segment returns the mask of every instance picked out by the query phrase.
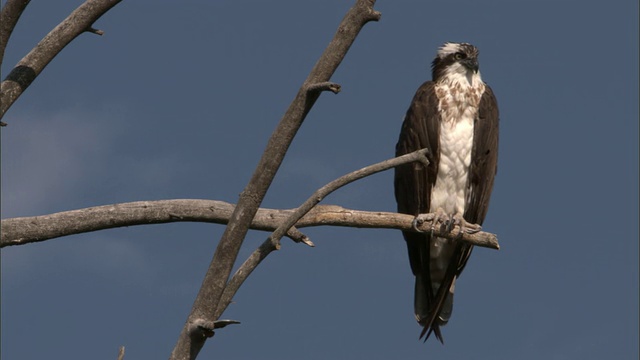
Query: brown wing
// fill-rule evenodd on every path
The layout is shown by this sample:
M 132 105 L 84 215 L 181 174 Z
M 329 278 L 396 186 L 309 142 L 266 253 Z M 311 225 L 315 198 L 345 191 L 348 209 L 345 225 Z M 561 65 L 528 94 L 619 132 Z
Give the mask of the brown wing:
M 396 156 L 402 155 L 425 148 L 429 149 L 426 155 L 430 163 L 426 168 L 422 163 L 416 162 L 396 167 L 394 183 L 398 212 L 413 215 L 430 212 L 431 191 L 435 183 L 439 159 L 438 155 L 440 116 L 437 110 L 438 100 L 435 93 L 434 82 L 428 81 L 421 85 L 414 97 L 404 119 L 396 149 Z M 422 247 L 428 248 L 428 236 L 411 232 L 402 232 L 407 243 L 411 267 L 415 276 L 423 271 L 425 266 L 428 272 L 428 257 L 425 265 L 421 259 Z
M 469 188 L 467 194 L 466 204 L 464 218 L 469 222 L 477 224 L 482 224 L 487 213 L 495 176 L 497 171 L 499 116 L 497 101 L 490 87 L 487 85 L 479 105 L 479 113 L 474 125 L 474 140 L 471 160 L 469 172 Z
M 424 83 L 417 91 L 406 114 L 396 148 L 396 156 L 426 148 L 429 165 L 425 166 L 417 162 L 395 168 L 395 194 L 398 208 L 398 212 L 413 215 L 430 212 L 431 192 L 436 180 L 439 161 L 439 135 L 441 119 L 438 110 L 438 101 L 434 88 L 435 83 L 430 81 Z M 415 285 L 414 311 L 419 322 L 426 328 L 432 328 L 431 324 L 426 322 L 436 305 L 430 273 L 430 236 L 412 232 L 402 232 L 406 241 L 412 272 L 416 276 Z M 437 324 L 434 328 L 437 338 L 442 339 Z
M 487 213 L 495 176 L 497 172 L 498 140 L 499 128 L 499 112 L 496 98 L 491 88 L 487 85 L 480 101 L 478 115 L 474 121 L 474 138 L 469 171 L 468 186 L 464 217 L 467 222 L 481 225 Z M 458 263 L 455 267 L 451 263 L 447 273 L 455 273 L 456 278 L 463 270 L 473 250 L 473 246 L 465 243 L 460 243 L 452 258 L 452 263 Z M 453 280 L 454 276 L 447 274 L 442 284 L 448 285 Z M 438 294 L 436 298 L 438 302 L 443 301 Z

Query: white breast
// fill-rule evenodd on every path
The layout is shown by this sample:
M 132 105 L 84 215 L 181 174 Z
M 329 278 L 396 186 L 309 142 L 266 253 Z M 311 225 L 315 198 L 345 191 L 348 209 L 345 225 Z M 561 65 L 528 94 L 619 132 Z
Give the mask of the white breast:
M 474 131 L 474 120 L 477 115 L 479 102 L 485 86 L 479 78 L 479 73 L 477 78 L 470 81 L 466 78 L 454 78 L 449 81 L 436 85 L 436 93 L 439 99 L 438 107 L 442 117 L 439 148 L 440 153 L 438 173 L 431 197 L 430 212 L 440 208 L 450 215 L 460 214 L 464 212 Z
M 468 171 L 470 162 L 473 133 L 473 118 L 470 116 L 462 116 L 458 122 L 450 123 L 442 123 L 440 130 L 440 150 L 439 169 L 434 188 L 432 192 L 430 208 L 432 212 L 440 207 L 448 214 L 464 213 Z

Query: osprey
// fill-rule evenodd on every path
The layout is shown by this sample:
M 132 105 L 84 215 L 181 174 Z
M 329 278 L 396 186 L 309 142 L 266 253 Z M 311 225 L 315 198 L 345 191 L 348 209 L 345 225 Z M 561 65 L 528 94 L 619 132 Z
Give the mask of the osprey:
M 497 168 L 498 136 L 498 106 L 491 88 L 481 80 L 478 63 L 478 48 L 468 43 L 445 43 L 438 51 L 432 63 L 432 81 L 425 82 L 418 89 L 405 116 L 396 148 L 396 156 L 427 148 L 428 165 L 416 162 L 397 167 L 395 171 L 395 195 L 399 212 L 416 216 L 414 223 L 419 220 L 421 214 L 435 213 L 434 224 L 439 223 L 448 231 L 458 224 L 464 232 L 471 233 L 479 231 L 486 214 Z M 433 331 L 438 340 L 443 342 L 440 326 L 447 324 L 452 312 L 455 281 L 462 271 L 472 251 L 472 245 L 460 241 L 437 237 L 417 232 L 402 232 L 407 244 L 411 269 L 415 277 L 414 311 L 417 321 L 423 328 L 420 339 L 426 334 L 425 341 Z

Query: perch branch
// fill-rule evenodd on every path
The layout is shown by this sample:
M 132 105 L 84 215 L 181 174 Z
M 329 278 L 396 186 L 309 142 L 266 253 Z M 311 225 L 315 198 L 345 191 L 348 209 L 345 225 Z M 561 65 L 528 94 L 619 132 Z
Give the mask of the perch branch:
M 76 234 L 129 226 L 178 222 L 198 222 L 227 224 L 235 205 L 223 201 L 191 199 L 177 199 L 175 200 L 141 201 L 94 207 L 39 216 L 3 219 L 0 224 L 1 230 L 0 247 L 23 245 Z M 412 231 L 413 216 L 389 212 L 365 211 L 354 210 L 332 205 L 317 205 L 294 225 L 298 228 L 322 226 L 335 226 L 365 228 L 382 228 Z M 294 210 L 281 210 L 260 208 L 251 224 L 251 229 L 271 232 L 293 214 Z M 497 237 L 490 233 L 480 232 L 475 234 L 464 234 L 462 240 L 478 246 L 498 249 Z M 429 232 L 431 222 L 426 222 L 418 227 L 421 231 Z M 435 233 L 440 237 L 457 236 L 457 228 L 450 234 Z M 301 238 L 304 234 L 287 234 L 293 238 Z
M 51 31 L 22 59 L 18 63 L 2 82 L 0 86 L 0 120 L 10 107 L 50 62 L 59 53 L 75 38 L 86 31 L 91 31 L 93 23 L 122 0 L 87 0 Z

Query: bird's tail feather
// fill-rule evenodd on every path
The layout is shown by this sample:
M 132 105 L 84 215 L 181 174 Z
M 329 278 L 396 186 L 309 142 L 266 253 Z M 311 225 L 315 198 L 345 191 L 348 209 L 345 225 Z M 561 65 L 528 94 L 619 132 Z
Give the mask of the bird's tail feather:
M 437 288 L 436 294 L 434 294 L 434 289 L 429 286 L 430 281 L 429 274 L 420 274 L 416 275 L 414 306 L 415 314 L 419 324 L 424 327 L 420 335 L 420 339 L 424 338 L 425 342 L 433 332 L 440 342 L 443 343 L 443 338 L 439 327 L 447 324 L 452 312 L 453 302 L 453 287 L 459 267 L 459 259 L 452 259 L 449 263 L 442 281 Z M 454 254 L 461 254 L 464 243 L 458 242 Z

